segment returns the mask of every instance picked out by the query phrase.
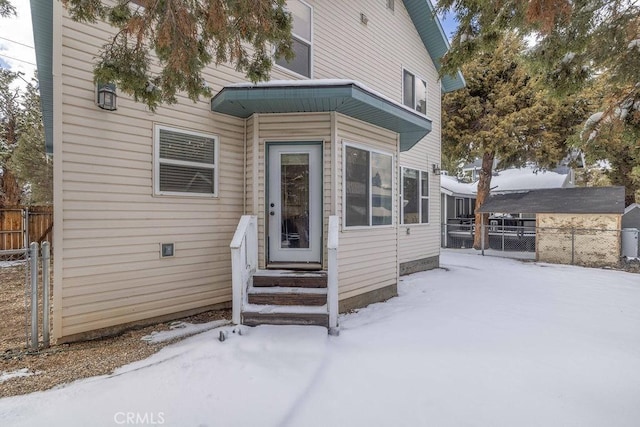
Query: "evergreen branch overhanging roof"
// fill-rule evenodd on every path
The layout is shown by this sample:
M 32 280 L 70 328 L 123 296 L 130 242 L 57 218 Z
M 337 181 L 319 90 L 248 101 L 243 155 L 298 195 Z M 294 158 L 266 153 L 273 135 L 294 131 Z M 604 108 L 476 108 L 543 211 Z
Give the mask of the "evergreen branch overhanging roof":
M 39 83 L 45 131 L 45 136 L 47 152 L 52 153 L 53 149 L 53 78 L 52 74 L 53 36 L 53 1 L 30 0 Z M 424 44 L 438 71 L 440 70 L 440 59 L 449 50 L 449 44 L 441 25 L 435 14 L 434 7 L 429 0 L 402 0 Z M 459 89 L 466 85 L 462 74 L 458 71 L 455 76 L 443 76 L 441 80 L 443 92 L 448 92 Z
M 247 118 L 256 113 L 326 112 L 334 111 L 395 132 L 400 135 L 400 151 L 407 151 L 431 131 L 432 123 L 427 117 L 372 91 L 356 82 L 347 80 L 300 80 L 298 81 L 274 81 L 255 85 L 243 84 L 227 86 L 211 99 L 211 109 L 215 112 L 242 118 Z

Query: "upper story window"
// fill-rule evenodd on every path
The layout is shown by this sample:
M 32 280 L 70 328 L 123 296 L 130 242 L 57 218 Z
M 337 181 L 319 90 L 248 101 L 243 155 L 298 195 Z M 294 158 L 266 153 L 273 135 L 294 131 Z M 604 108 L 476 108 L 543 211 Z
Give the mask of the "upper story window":
M 154 179 L 155 195 L 200 195 L 217 196 L 218 170 L 217 166 L 218 150 L 218 141 L 217 136 L 156 125 L 154 129 L 155 162 Z
M 291 61 L 287 61 L 283 58 L 278 58 L 275 63 L 302 76 L 310 78 L 312 66 L 312 8 L 304 2 L 299 0 L 287 0 L 287 9 L 292 14 L 293 22 L 292 36 L 293 40 L 293 48 L 295 56 Z
M 393 155 L 350 145 L 345 145 L 344 174 L 344 212 L 344 223 L 346 227 L 365 226 L 392 225 L 393 194 L 392 188 L 393 162 Z
M 406 70 L 403 70 L 403 104 L 423 114 L 426 114 L 427 90 L 426 81 L 418 77 Z
M 402 224 L 417 224 L 429 222 L 429 176 L 428 172 L 415 169 L 406 168 L 402 168 Z

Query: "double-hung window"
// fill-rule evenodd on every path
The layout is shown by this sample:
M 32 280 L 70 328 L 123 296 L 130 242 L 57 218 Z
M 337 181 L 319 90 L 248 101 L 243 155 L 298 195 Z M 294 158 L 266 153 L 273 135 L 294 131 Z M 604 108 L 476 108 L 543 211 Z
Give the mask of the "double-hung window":
M 403 70 L 403 104 L 423 114 L 426 114 L 427 90 L 426 81 L 420 78 L 406 70 Z
M 305 77 L 311 77 L 312 59 L 312 7 L 299 0 L 287 0 L 287 10 L 292 14 L 293 22 L 292 35 L 295 57 L 289 61 L 283 58 L 276 58 L 276 64 Z
M 402 224 L 416 224 L 429 222 L 429 176 L 428 172 L 415 169 L 406 168 L 402 168 Z
M 156 125 L 154 129 L 155 162 L 154 175 L 154 182 L 155 194 L 162 195 L 201 195 L 216 196 L 218 180 L 218 138 L 212 135 Z
M 344 212 L 344 221 L 346 227 L 361 226 L 375 226 L 392 224 L 393 195 L 393 157 L 389 154 L 353 146 L 345 145 L 344 177 Z

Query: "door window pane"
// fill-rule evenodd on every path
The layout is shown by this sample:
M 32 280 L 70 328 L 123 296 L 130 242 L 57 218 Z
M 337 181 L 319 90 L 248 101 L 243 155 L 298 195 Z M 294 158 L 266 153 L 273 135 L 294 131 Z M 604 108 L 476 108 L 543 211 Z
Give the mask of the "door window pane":
M 369 226 L 369 184 L 370 180 L 369 171 L 369 151 L 359 149 L 347 146 L 345 157 L 345 218 L 346 226 Z
M 372 210 L 372 225 L 388 225 L 392 223 L 392 159 L 390 156 L 377 153 L 371 153 L 371 172 Z
M 307 153 L 281 154 L 281 248 L 309 248 L 309 212 L 310 208 L 309 189 L 309 156 Z

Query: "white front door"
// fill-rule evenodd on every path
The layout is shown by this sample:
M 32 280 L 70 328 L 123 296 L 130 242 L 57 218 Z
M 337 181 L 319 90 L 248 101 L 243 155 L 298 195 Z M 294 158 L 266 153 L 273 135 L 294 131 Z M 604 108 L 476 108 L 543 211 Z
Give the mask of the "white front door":
M 268 143 L 268 189 L 267 202 L 269 262 L 304 263 L 321 263 L 322 247 L 322 144 L 280 143 Z

